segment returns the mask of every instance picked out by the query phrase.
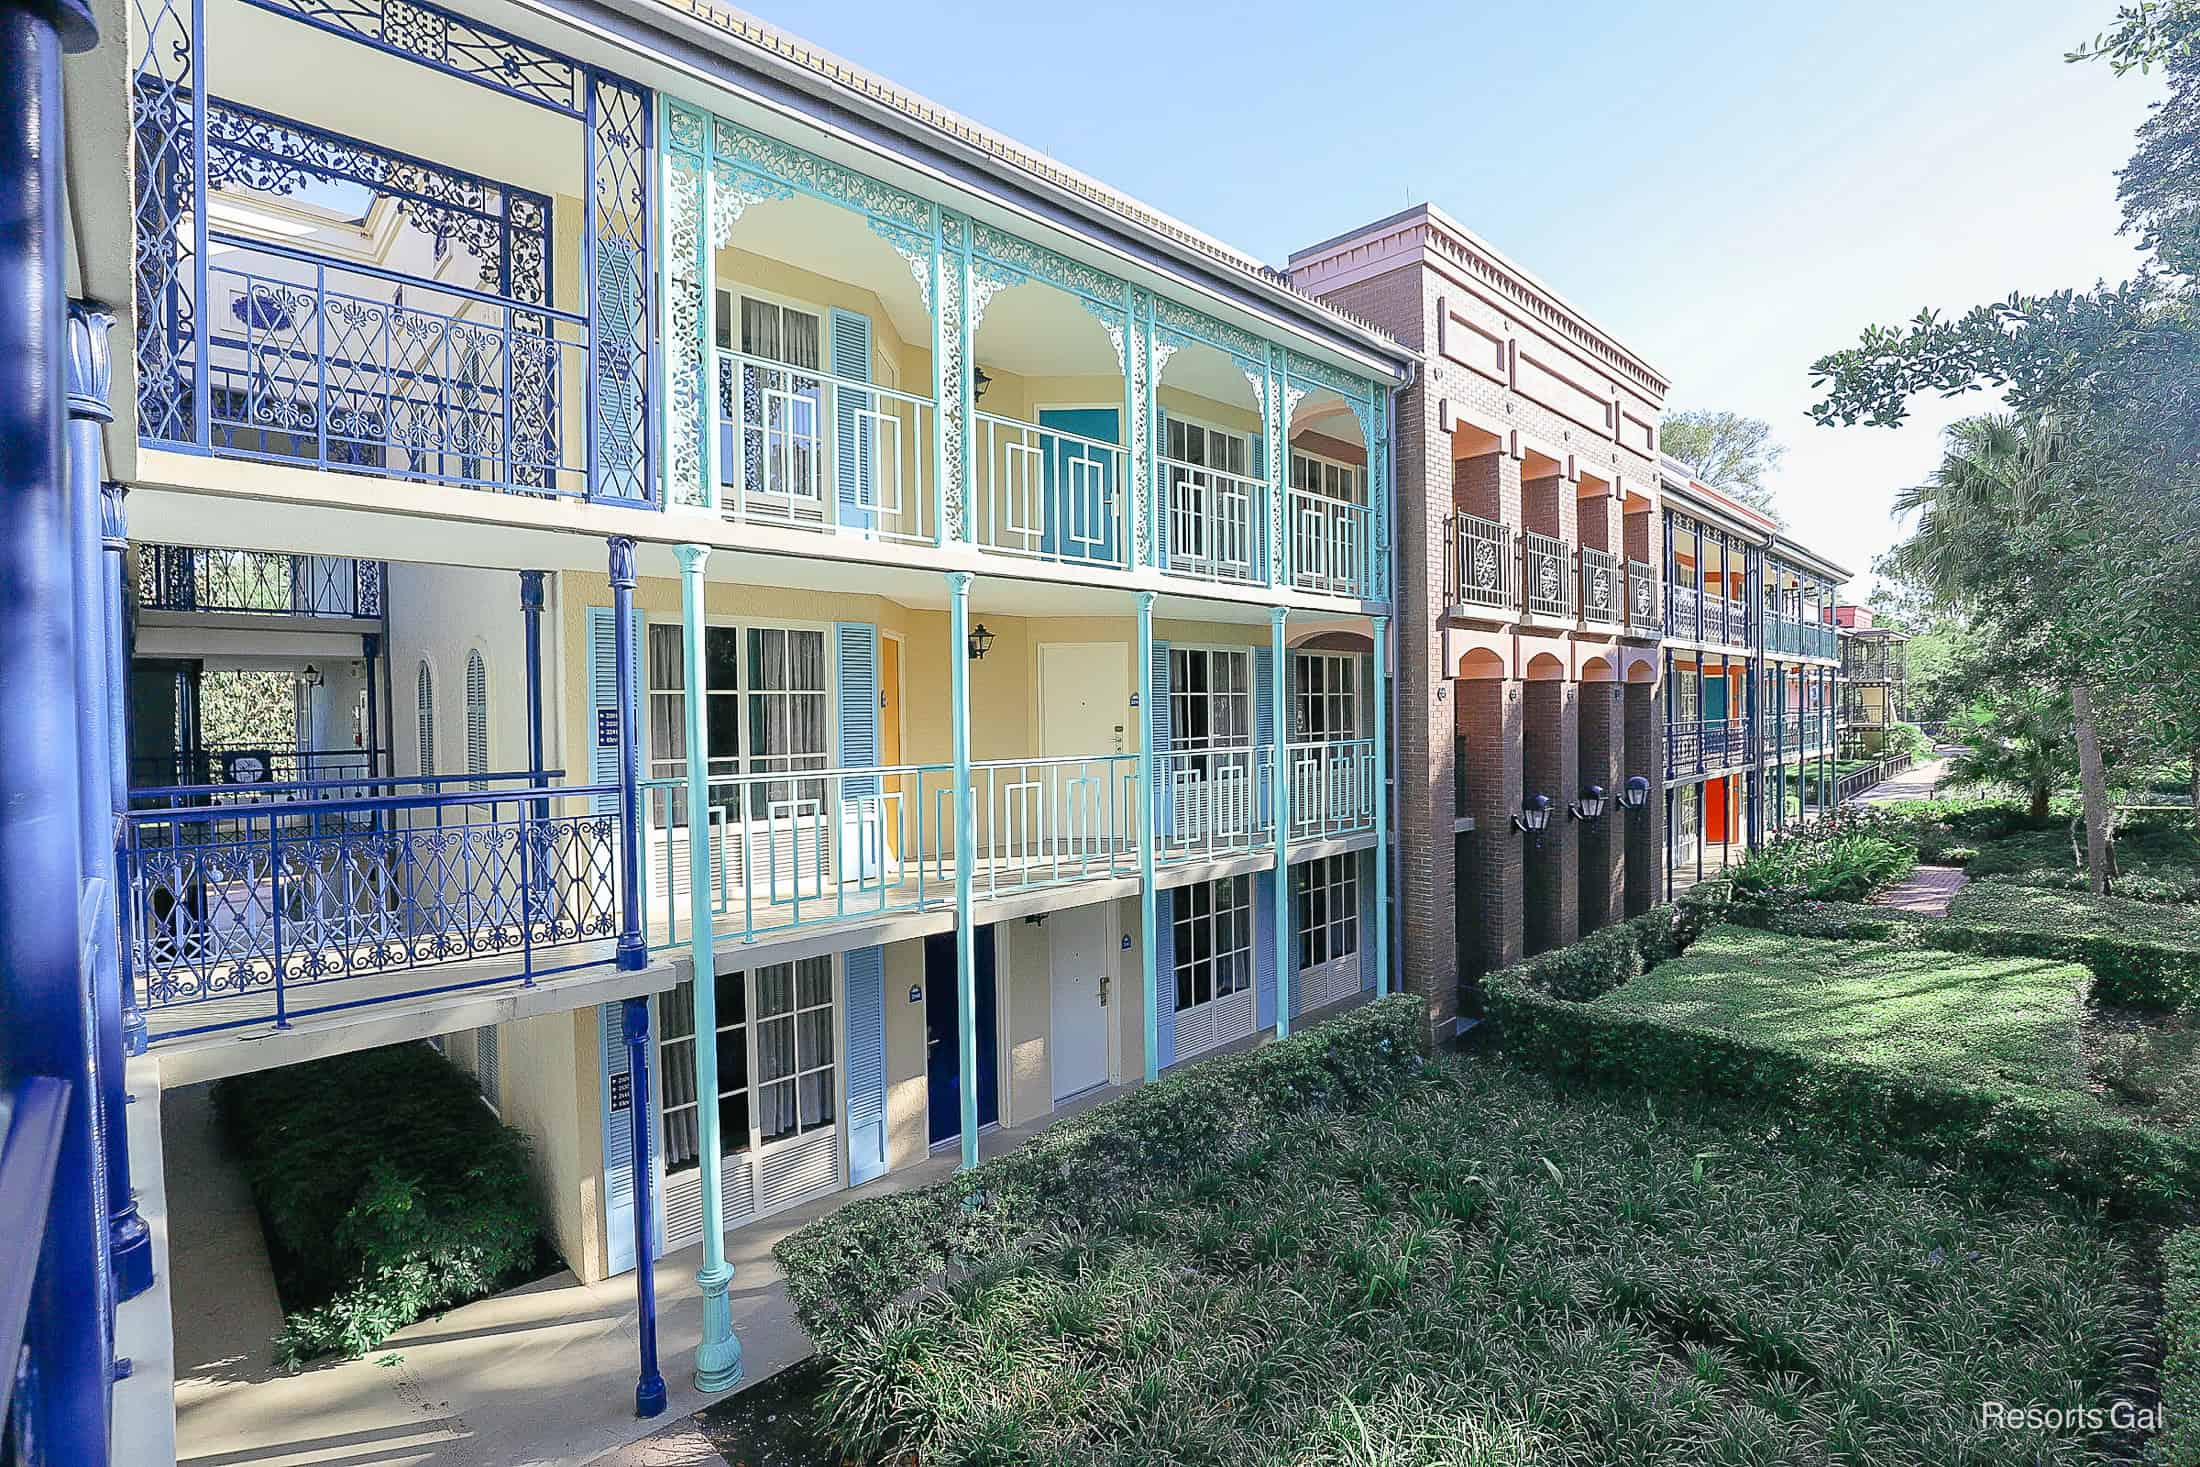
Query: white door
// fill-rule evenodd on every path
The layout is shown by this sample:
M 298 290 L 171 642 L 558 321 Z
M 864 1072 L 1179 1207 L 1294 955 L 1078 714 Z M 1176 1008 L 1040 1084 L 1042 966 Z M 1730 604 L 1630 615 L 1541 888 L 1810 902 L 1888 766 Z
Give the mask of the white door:
M 1107 1077 L 1107 978 L 1113 962 L 1113 928 L 1111 907 L 1103 902 L 1049 914 L 1046 927 L 1052 942 L 1051 1022 L 1048 1045 L 1052 1068 L 1052 1094 L 1056 1102 L 1104 1083 Z
M 1131 754 L 1128 649 L 1123 643 L 1047 643 L 1040 646 L 1040 755 L 1051 760 L 1082 760 L 1095 762 L 1055 768 L 1038 777 L 1047 793 L 1040 797 L 1043 827 L 1034 843 L 1036 854 L 1079 861 L 1108 861 L 1127 848 L 1128 827 L 1132 824 L 1130 769 L 1105 762 L 1112 756 Z

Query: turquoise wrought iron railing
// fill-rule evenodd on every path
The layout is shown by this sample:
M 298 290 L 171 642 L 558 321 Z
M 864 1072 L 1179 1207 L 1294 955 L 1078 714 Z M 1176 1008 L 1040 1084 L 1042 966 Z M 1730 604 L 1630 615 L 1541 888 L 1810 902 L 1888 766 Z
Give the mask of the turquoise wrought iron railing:
M 1170 573 L 1196 579 L 1238 584 L 1266 584 L 1270 578 L 1267 508 L 1272 487 L 1262 480 L 1163 456 L 1159 460 L 1163 486 L 1163 568 Z
M 1352 597 L 1364 597 L 1371 583 L 1372 510 L 1366 505 L 1294 487 L 1287 498 L 1291 584 L 1298 589 Z
M 1289 829 L 1292 840 L 1331 839 L 1373 831 L 1377 780 L 1376 750 L 1372 738 L 1291 743 L 1286 750 Z
M 596 961 L 575 949 L 615 938 L 619 923 L 619 791 L 615 785 L 552 786 L 524 776 L 488 776 L 516 781 L 503 789 L 366 794 L 296 785 L 274 787 L 265 800 L 208 805 L 205 790 L 173 790 L 160 808 L 137 809 L 126 816 L 119 862 L 124 898 L 130 905 L 131 970 L 155 1041 L 250 1026 L 283 1026 L 300 1017 L 503 982 L 526 983 Z M 345 983 L 490 958 L 511 960 L 504 971 L 438 985 L 374 985 L 371 993 Z M 401 789 L 419 781 L 368 781 L 371 789 Z

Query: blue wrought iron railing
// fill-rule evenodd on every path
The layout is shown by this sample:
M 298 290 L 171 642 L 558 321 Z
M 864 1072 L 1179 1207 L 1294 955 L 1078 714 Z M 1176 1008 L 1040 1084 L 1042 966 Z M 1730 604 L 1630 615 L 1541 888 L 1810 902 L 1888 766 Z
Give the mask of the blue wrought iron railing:
M 163 807 L 133 810 L 126 818 L 119 862 L 124 899 L 130 903 L 131 971 L 156 1040 L 260 1024 L 513 980 L 523 983 L 594 962 L 574 949 L 615 937 L 619 926 L 620 845 L 617 785 L 551 786 L 542 777 L 505 775 L 367 782 L 372 789 L 511 779 L 510 788 L 362 794 L 310 785 L 275 786 L 263 802 L 202 805 L 205 789 L 170 791 Z M 484 958 L 512 959 L 509 970 L 439 985 L 362 992 L 341 980 L 386 976 Z
M 295 462 L 384 476 L 537 494 L 580 495 L 588 488 L 583 404 L 589 355 L 589 323 L 580 315 L 239 236 L 216 236 L 224 252 L 206 270 L 218 329 L 208 337 L 211 446 L 223 455 Z
M 0 1250 L 0 1462 L 10 1467 L 42 1461 L 37 1445 L 41 1435 L 40 1384 L 27 1336 L 37 1298 L 42 1249 L 62 1145 L 69 1093 L 68 1082 L 52 1077 L 30 1077 L 0 1098 L 0 1213 L 0 1238 L 14 1240 Z
M 1743 717 L 1723 720 L 1684 720 L 1669 724 L 1666 730 L 1668 774 L 1696 773 L 1725 768 L 1745 761 L 1749 754 L 1752 719 Z
M 319 556 L 143 543 L 138 545 L 137 607 L 142 611 L 257 613 L 310 617 L 377 618 L 383 614 L 384 562 L 336 556 Z
M 204 796 L 195 803 L 212 803 L 244 796 L 266 800 L 279 787 L 307 785 L 356 791 L 388 765 L 388 749 L 343 748 L 324 750 L 271 749 L 264 745 L 215 745 L 194 750 L 136 757 L 131 760 L 132 801 L 141 804 L 151 797 L 170 804 L 187 792 Z

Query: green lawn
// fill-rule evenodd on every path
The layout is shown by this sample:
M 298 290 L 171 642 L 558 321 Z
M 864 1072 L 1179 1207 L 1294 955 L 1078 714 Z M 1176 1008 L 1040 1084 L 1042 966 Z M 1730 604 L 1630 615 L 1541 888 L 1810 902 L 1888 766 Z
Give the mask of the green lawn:
M 1718 927 L 1704 935 L 1687 953 L 1597 1000 L 1598 1008 L 1721 1032 L 1744 1040 L 1879 1066 L 2040 1091 L 2086 1091 L 2078 1037 L 2089 972 L 2080 965 L 2043 959 L 1983 957 L 1891 944 L 1810 940 L 1739 927 Z
M 2200 843 L 2187 819 L 2155 815 L 2133 822 L 2117 832 L 2117 860 L 2122 879 L 2145 891 L 2153 902 L 2182 901 L 2189 906 L 2200 898 Z M 1998 838 L 1973 842 L 1977 853 L 1965 864 L 1973 877 L 2008 876 L 2030 881 L 2067 881 L 2083 889 L 2083 865 L 2076 854 L 2068 826 L 2059 821 L 2048 829 L 2018 830 Z
M 1766 1115 L 1572 1086 L 1565 1089 L 1485 1055 L 1437 1061 L 1427 1078 L 1369 1114 L 1304 1114 L 1244 1134 L 1205 1171 L 1127 1202 L 1101 1226 L 1051 1230 L 942 1287 L 892 1305 L 835 1360 L 824 1400 L 833 1431 L 867 1460 L 1104 1466 L 1108 1464 L 1441 1464 L 2084 1463 L 2118 1460 L 2134 1443 L 2074 1432 L 1993 1430 L 1981 1422 L 1984 1401 L 2099 1407 L 2128 1390 L 2150 1319 L 2144 1269 L 2129 1243 L 2051 1202 L 1997 1208 L 1899 1160 L 1873 1168 Z M 2008 1034 L 2009 1064 L 2037 1067 L 2050 1046 L 2022 1024 Z M 2044 1009 L 2064 976 L 2011 979 Z

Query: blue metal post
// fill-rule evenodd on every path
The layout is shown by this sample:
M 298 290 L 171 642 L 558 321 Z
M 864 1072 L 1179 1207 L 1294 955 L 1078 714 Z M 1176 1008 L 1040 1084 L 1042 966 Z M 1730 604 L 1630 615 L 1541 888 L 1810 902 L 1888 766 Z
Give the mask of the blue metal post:
M 1273 957 L 1276 970 L 1276 1036 L 1289 1037 L 1294 953 L 1292 949 L 1289 850 L 1290 804 L 1288 751 L 1289 747 L 1289 666 L 1286 639 L 1287 609 L 1277 606 L 1271 609 L 1271 724 L 1274 740 L 1271 756 L 1272 763 L 1274 842 Z
M 1158 975 L 1158 938 L 1159 904 L 1156 880 L 1156 846 L 1162 826 L 1155 778 L 1154 701 L 1167 693 L 1151 684 L 1154 645 L 1152 613 L 1156 592 L 1135 592 L 1138 658 L 1136 677 L 1142 687 L 1138 773 L 1138 797 L 1143 816 L 1138 834 L 1140 882 L 1144 1080 L 1152 1084 L 1159 1076 Z
M 1391 920 L 1389 885 L 1391 856 L 1389 828 L 1390 753 L 1388 745 L 1387 700 L 1388 617 L 1379 616 L 1372 618 L 1372 658 L 1371 689 L 1373 712 L 1375 827 L 1375 922 L 1374 941 L 1376 993 L 1379 999 L 1391 991 L 1389 948 Z
M 75 920 L 81 873 L 68 533 L 63 419 L 62 154 L 62 50 L 85 50 L 97 39 L 88 8 L 76 0 L 0 0 L 0 627 L 1 740 L 9 754 L 0 764 L 0 1012 L 0 1073 L 16 1086 L 38 1075 L 68 1084 L 54 1189 L 42 1243 L 10 1238 L 10 1248 L 37 1248 L 41 1262 L 25 1338 L 38 1377 L 21 1409 L 39 1431 L 46 1460 L 95 1467 L 109 1462 L 111 1284 L 91 1001 Z
M 125 601 L 124 557 L 126 549 L 125 485 L 111 481 L 102 484 L 103 616 L 107 671 L 108 725 L 110 788 L 114 818 L 112 846 L 119 850 L 123 842 L 123 816 L 129 804 L 128 750 L 126 712 L 129 655 Z M 127 1054 L 144 1054 L 148 1041 L 146 1022 L 136 1003 L 132 945 L 131 904 L 119 866 L 117 880 L 117 971 L 122 1007 L 122 1034 Z
M 658 1365 L 657 1308 L 654 1272 L 653 1168 L 650 1147 L 650 1029 L 647 997 L 633 997 L 623 1000 L 623 1035 L 628 1051 L 632 1098 L 628 1113 L 630 1136 L 639 1346 L 639 1373 L 636 1391 L 636 1415 L 649 1419 L 663 1412 L 667 1403 L 666 1387 Z
M 647 966 L 647 948 L 641 929 L 640 878 L 642 859 L 642 814 L 639 784 L 639 703 L 634 662 L 634 634 L 635 542 L 627 536 L 609 537 L 609 575 L 613 595 L 621 823 L 621 920 L 615 955 L 618 968 L 631 971 Z
M 958 1060 L 962 1168 L 973 1168 L 978 1160 L 977 1054 L 974 908 L 975 804 L 971 781 L 969 741 L 969 620 L 968 597 L 972 573 L 949 572 L 952 747 L 956 821 L 955 839 Z
M 524 569 L 520 574 L 521 596 L 525 638 L 525 685 L 529 770 L 538 776 L 545 768 L 541 662 L 541 624 L 544 607 L 545 571 Z
M 717 1103 L 720 1081 L 715 1038 L 717 1031 L 708 762 L 709 739 L 705 627 L 705 569 L 710 551 L 700 544 L 675 546 L 682 573 L 687 822 L 690 866 L 690 914 L 693 985 L 695 1094 L 703 1100 L 698 1110 L 704 1255 L 696 1278 L 703 1302 L 703 1331 L 696 1358 L 695 1380 L 698 1390 L 715 1393 L 733 1388 L 743 1374 L 742 1350 L 733 1328 L 727 1291 L 734 1273 L 725 1258 L 723 1224 L 723 1167 Z
M 92 957 L 111 1259 L 119 1299 L 133 1298 L 153 1281 L 151 1237 L 137 1209 L 130 1175 L 121 988 L 117 963 L 115 913 L 120 903 L 109 742 L 103 716 L 109 709 L 101 503 L 102 427 L 113 418 L 108 403 L 111 367 L 107 341 L 113 315 L 96 306 L 72 301 L 69 310 L 67 373 L 69 519 L 74 563 L 73 601 L 77 715 L 74 721 L 79 768 L 78 821 L 82 879 L 86 889 L 100 894 L 88 942 Z

